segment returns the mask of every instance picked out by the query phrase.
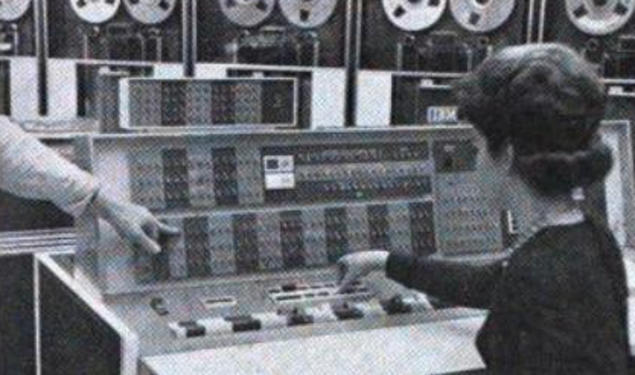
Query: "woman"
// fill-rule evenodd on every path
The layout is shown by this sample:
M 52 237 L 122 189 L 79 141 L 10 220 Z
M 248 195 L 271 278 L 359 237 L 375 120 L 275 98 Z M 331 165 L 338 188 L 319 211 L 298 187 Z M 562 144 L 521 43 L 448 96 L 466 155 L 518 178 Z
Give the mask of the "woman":
M 482 157 L 489 159 L 484 165 L 491 165 L 493 180 L 488 185 L 499 187 L 497 202 L 525 201 L 533 207 L 536 216 L 528 219 L 534 224 L 515 245 L 510 258 L 486 265 L 472 265 L 372 251 L 350 254 L 339 260 L 343 286 L 373 271 L 382 270 L 389 277 L 407 286 L 458 304 L 489 309 L 489 315 L 477 338 L 477 347 L 491 374 L 626 374 L 629 354 L 626 320 L 626 289 L 624 268 L 620 252 L 610 231 L 602 224 L 583 213 L 572 193 L 603 179 L 612 166 L 611 151 L 602 143 L 597 132 L 605 105 L 604 89 L 594 71 L 573 51 L 563 46 L 550 44 L 506 48 L 489 59 L 456 86 L 460 113 L 471 122 L 487 142 L 487 150 Z

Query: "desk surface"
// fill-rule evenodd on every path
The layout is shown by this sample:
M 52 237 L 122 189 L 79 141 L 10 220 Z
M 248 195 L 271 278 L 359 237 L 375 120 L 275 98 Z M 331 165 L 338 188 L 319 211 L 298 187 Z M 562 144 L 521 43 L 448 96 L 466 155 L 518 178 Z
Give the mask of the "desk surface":
M 481 368 L 483 364 L 474 344 L 474 338 L 484 319 L 484 316 L 456 320 L 371 330 L 248 345 L 144 358 L 143 362 L 153 375 L 203 375 L 212 374 L 277 375 L 315 374 L 344 375 L 357 374 L 376 375 L 397 374 L 404 375 L 439 374 Z

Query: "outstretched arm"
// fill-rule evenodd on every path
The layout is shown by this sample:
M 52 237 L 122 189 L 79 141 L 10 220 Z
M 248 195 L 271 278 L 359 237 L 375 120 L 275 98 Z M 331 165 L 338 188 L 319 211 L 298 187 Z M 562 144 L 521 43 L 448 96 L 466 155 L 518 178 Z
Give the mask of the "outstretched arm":
M 98 191 L 98 183 L 91 175 L 83 171 L 48 148 L 31 135 L 26 133 L 16 124 L 12 122 L 6 117 L 0 117 L 0 189 L 25 198 L 45 200 L 50 201 L 64 211 L 76 217 L 83 212 Z
M 385 251 L 368 251 L 350 254 L 340 259 L 338 263 L 340 268 L 342 288 L 373 271 L 383 271 L 390 278 L 407 287 L 416 289 L 446 301 L 465 306 L 480 308 L 488 308 L 493 290 L 501 274 L 505 260 L 498 260 L 485 263 L 468 263 L 422 257 L 394 254 L 390 254 Z
M 502 273 L 505 260 L 498 260 L 485 263 L 468 263 L 438 259 L 391 254 L 387 259 L 386 270 L 386 276 L 410 288 L 418 289 L 443 300 L 465 306 L 480 308 L 489 308 L 493 291 Z
M 0 117 L 0 189 L 25 198 L 48 200 L 64 211 L 77 217 L 87 209 L 93 209 L 95 213 L 111 224 L 118 234 L 134 246 L 149 252 L 156 253 L 160 251 L 158 240 L 160 234 L 175 235 L 178 230 L 165 225 L 157 220 L 146 208 L 127 202 L 115 199 L 99 189 L 99 185 L 95 178 L 45 146 L 6 117 Z

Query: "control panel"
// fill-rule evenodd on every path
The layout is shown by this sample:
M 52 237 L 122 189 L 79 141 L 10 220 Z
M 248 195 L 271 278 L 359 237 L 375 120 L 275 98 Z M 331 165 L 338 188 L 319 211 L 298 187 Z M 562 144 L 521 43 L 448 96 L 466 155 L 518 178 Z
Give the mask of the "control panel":
M 215 79 L 174 79 L 135 78 L 122 80 L 120 87 L 120 123 L 122 128 L 132 130 L 170 128 L 180 127 L 197 128 L 224 126 L 262 126 L 293 127 L 297 126 L 298 100 L 296 79 L 290 78 L 237 78 Z
M 381 328 L 412 326 L 479 315 L 479 311 L 467 309 L 408 288 L 374 273 L 340 290 L 336 261 L 345 254 L 372 249 L 383 249 L 395 253 L 477 262 L 495 259 L 527 228 L 532 208 L 521 202 L 509 211 L 497 212 L 488 158 L 478 157 L 484 142 L 470 126 L 421 127 L 326 131 L 268 130 L 180 134 L 175 133 L 96 135 L 77 140 L 75 156 L 78 163 L 101 179 L 103 189 L 116 196 L 147 206 L 160 220 L 181 230 L 178 236 L 158 238 L 163 250 L 155 255 L 137 251 L 122 241 L 108 224 L 86 213 L 77 220 L 78 246 L 74 262 L 76 280 L 97 289 L 101 309 L 107 309 L 135 335 L 134 355 L 142 358 L 233 346 Z M 604 185 L 586 191 L 588 203 L 605 215 L 621 246 L 633 244 L 633 174 L 630 126 L 627 121 L 608 121 L 601 126 L 601 136 L 614 151 L 615 164 Z
M 500 214 L 491 208 L 491 197 L 478 156 L 479 140 L 471 128 L 459 127 L 423 131 L 414 129 L 353 131 L 317 131 L 306 133 L 292 131 L 180 136 L 162 135 L 92 136 L 78 142 L 78 160 L 86 162 L 84 167 L 98 176 L 107 176 L 105 189 L 149 208 L 165 221 L 181 229 L 182 237 L 166 239 L 162 245 L 167 250 L 158 255 L 139 254 L 122 244 L 105 224 L 88 217 L 80 221 L 80 232 L 84 237 L 80 254 L 104 291 L 109 294 L 155 287 L 162 284 L 231 276 L 241 276 L 326 268 L 346 253 L 375 248 L 411 254 L 449 256 L 460 254 L 480 254 L 502 251 Z M 104 260 L 115 255 L 125 266 Z

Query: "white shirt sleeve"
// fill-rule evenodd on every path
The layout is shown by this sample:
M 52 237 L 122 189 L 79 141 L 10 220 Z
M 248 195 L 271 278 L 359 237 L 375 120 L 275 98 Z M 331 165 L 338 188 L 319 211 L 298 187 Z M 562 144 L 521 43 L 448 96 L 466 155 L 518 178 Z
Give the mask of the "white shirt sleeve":
M 23 131 L 18 125 L 12 122 L 6 117 L 0 117 L 0 189 L 25 198 L 45 200 L 50 201 L 64 211 L 74 216 L 81 214 L 98 190 L 98 183 L 93 177 L 42 144 L 39 140 Z

